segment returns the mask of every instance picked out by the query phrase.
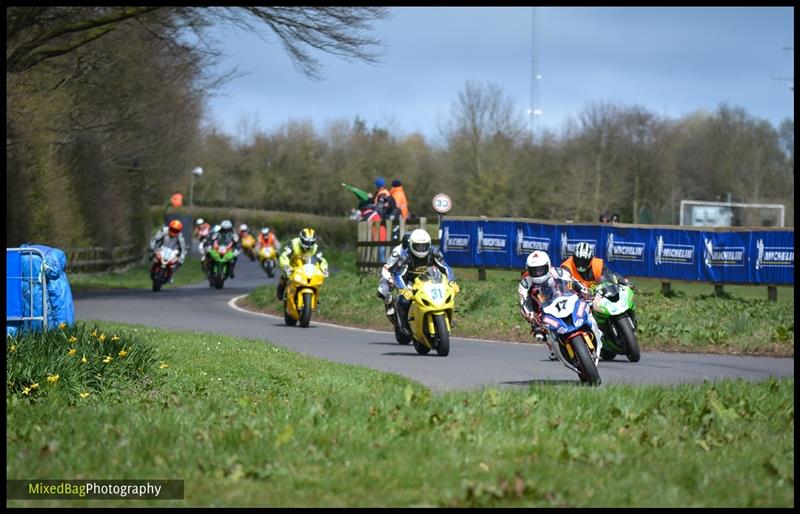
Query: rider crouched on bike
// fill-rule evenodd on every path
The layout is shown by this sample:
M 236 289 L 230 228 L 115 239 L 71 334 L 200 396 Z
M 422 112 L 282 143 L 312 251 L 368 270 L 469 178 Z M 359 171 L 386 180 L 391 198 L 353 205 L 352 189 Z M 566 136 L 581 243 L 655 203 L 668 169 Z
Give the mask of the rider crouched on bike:
M 240 253 L 240 241 L 238 236 L 233 230 L 233 225 L 231 221 L 226 219 L 221 222 L 219 231 L 214 234 L 213 232 L 208 247 L 209 249 L 213 248 L 214 243 L 218 243 L 219 246 L 224 247 L 233 242 L 233 246 L 234 258 L 230 261 L 228 269 L 228 278 L 235 278 L 234 269 Z
M 395 286 L 400 293 L 397 303 L 398 309 L 397 316 L 400 329 L 407 336 L 412 335 L 407 318 L 411 303 L 409 287 L 413 285 L 415 278 L 426 271 L 430 266 L 437 266 L 447 277 L 455 291 L 459 292 L 459 287 L 455 282 L 455 276 L 451 267 L 446 263 L 442 254 L 437 247 L 431 247 L 431 236 L 423 229 L 416 229 L 410 234 L 408 251 L 402 253 L 395 264 L 389 270 L 394 280 Z
M 575 279 L 591 290 L 595 285 L 604 280 L 614 280 L 620 284 L 633 288 L 633 284 L 625 277 L 613 271 L 605 264 L 604 260 L 594 256 L 594 248 L 586 242 L 581 242 L 576 247 L 574 254 L 562 262 L 561 267 L 567 269 Z M 629 310 L 634 327 L 636 326 L 635 310 Z
M 281 244 L 275 235 L 269 227 L 263 227 L 260 232 L 257 242 L 257 249 L 264 247 L 274 246 L 276 251 L 279 252 L 281 248 Z
M 381 273 L 381 278 L 378 285 L 377 294 L 378 298 L 383 300 L 387 316 L 394 314 L 394 309 L 392 303 L 391 289 L 395 286 L 390 269 L 392 269 L 403 253 L 408 251 L 409 245 L 409 241 L 411 233 L 405 233 L 401 243 L 393 248 L 388 259 L 382 268 Z
M 292 271 L 292 262 L 296 259 L 304 259 L 316 256 L 320 263 L 320 268 L 326 278 L 328 275 L 328 265 L 327 261 L 319 250 L 316 240 L 316 231 L 312 228 L 305 227 L 301 230 L 298 237 L 293 238 L 285 247 L 281 253 L 279 259 L 279 264 L 282 270 L 282 274 L 277 287 L 276 294 L 276 298 L 282 301 L 288 278 Z
M 163 246 L 170 248 L 177 248 L 179 255 L 179 259 L 174 271 L 176 272 L 178 268 L 182 265 L 188 252 L 187 246 L 181 232 L 183 227 L 182 222 L 176 219 L 170 222 L 168 226 L 162 228 L 150 241 L 149 246 L 151 251 L 150 260 L 152 261 L 155 257 L 155 251 Z M 172 283 L 172 277 L 169 282 Z
M 538 250 L 531 253 L 526 260 L 526 270 L 522 275 L 518 288 L 518 293 L 520 305 L 520 313 L 527 322 L 531 324 L 536 340 L 545 342 L 550 352 L 550 360 L 557 359 L 547 337 L 547 330 L 542 322 L 543 304 L 550 298 L 557 281 L 568 287 L 564 289 L 571 289 L 580 295 L 583 300 L 591 301 L 591 294 L 585 286 L 571 276 L 570 272 L 563 268 L 551 266 L 548 254 Z M 595 337 L 599 338 L 599 330 L 595 330 Z

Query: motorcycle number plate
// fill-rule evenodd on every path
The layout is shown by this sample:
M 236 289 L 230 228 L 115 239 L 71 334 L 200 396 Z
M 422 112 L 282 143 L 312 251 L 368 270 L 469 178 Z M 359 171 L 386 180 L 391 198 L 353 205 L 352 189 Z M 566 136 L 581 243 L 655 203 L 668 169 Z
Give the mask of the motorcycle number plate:
M 445 297 L 444 294 L 444 288 L 439 285 L 430 285 L 426 287 L 428 294 L 432 300 L 443 301 Z

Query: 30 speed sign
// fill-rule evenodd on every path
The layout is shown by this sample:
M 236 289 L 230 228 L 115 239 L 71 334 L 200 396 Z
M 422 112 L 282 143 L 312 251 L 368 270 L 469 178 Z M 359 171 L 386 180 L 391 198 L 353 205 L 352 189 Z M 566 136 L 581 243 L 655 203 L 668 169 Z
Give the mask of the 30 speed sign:
M 443 214 L 449 211 L 452 206 L 452 202 L 451 198 L 447 195 L 443 193 L 438 193 L 440 194 L 435 195 L 432 202 L 434 210 L 439 213 Z

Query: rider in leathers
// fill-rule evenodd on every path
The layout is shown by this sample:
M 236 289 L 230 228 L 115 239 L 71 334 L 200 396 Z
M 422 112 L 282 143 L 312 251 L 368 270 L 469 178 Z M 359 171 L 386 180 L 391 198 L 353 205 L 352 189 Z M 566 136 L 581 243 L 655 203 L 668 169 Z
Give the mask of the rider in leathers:
M 400 258 L 403 253 L 408 251 L 408 242 L 410 238 L 410 233 L 406 233 L 403 237 L 401 243 L 393 248 L 389 258 L 381 269 L 381 278 L 378 285 L 377 296 L 384 301 L 387 316 L 394 314 L 394 309 L 392 305 L 392 301 L 391 290 L 394 286 L 394 281 L 390 270 Z
M 432 247 L 430 235 L 423 229 L 415 229 L 411 234 L 409 241 L 409 249 L 401 255 L 390 271 L 396 287 L 401 293 L 397 301 L 398 310 L 397 315 L 401 330 L 406 336 L 411 335 L 408 319 L 408 313 L 411 303 L 404 293 L 412 286 L 416 277 L 423 273 L 431 266 L 436 266 L 446 275 L 452 286 L 457 292 L 459 288 L 455 281 L 455 276 L 451 267 L 447 264 L 438 248 Z

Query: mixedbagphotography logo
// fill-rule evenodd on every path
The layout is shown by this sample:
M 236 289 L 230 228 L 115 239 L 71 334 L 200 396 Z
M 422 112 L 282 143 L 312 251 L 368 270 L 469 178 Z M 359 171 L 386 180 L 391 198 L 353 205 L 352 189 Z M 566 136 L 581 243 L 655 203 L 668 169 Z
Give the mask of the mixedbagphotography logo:
M 645 243 L 623 242 L 615 241 L 613 233 L 609 233 L 607 238 L 606 251 L 606 260 L 611 261 L 617 260 L 630 261 L 644 261 L 645 249 Z
M 566 232 L 562 232 L 560 242 L 560 252 L 562 260 L 574 254 L 575 248 L 580 242 L 587 242 L 592 249 L 593 253 L 596 253 L 596 241 L 588 239 L 580 239 L 570 240 L 568 237 Z
M 502 253 L 506 252 L 508 236 L 504 234 L 483 234 L 483 227 L 478 227 L 477 253 L 488 252 L 495 252 Z
M 524 236 L 522 229 L 517 229 L 516 252 L 517 256 L 525 256 L 537 250 L 547 253 L 549 252 L 550 238 L 528 236 Z
M 694 245 L 684 245 L 664 243 L 663 236 L 659 235 L 656 241 L 654 260 L 655 265 L 670 264 L 679 264 L 690 265 L 694 264 L 694 259 L 695 249 Z
M 469 246 L 470 234 L 450 234 L 450 227 L 445 227 L 444 234 L 444 252 L 452 251 L 453 252 L 469 252 Z
M 48 479 L 42 480 L 23 480 L 15 479 L 7 481 L 6 491 L 7 499 L 151 499 L 184 499 L 184 480 L 95 480 L 91 479 L 71 480 Z
M 759 238 L 756 243 L 758 253 L 755 265 L 755 270 L 771 267 L 794 267 L 794 247 L 783 247 L 765 246 L 763 239 Z
M 719 266 L 745 266 L 745 247 L 724 246 L 714 245 L 712 240 L 708 238 L 704 238 L 704 262 L 706 267 Z

